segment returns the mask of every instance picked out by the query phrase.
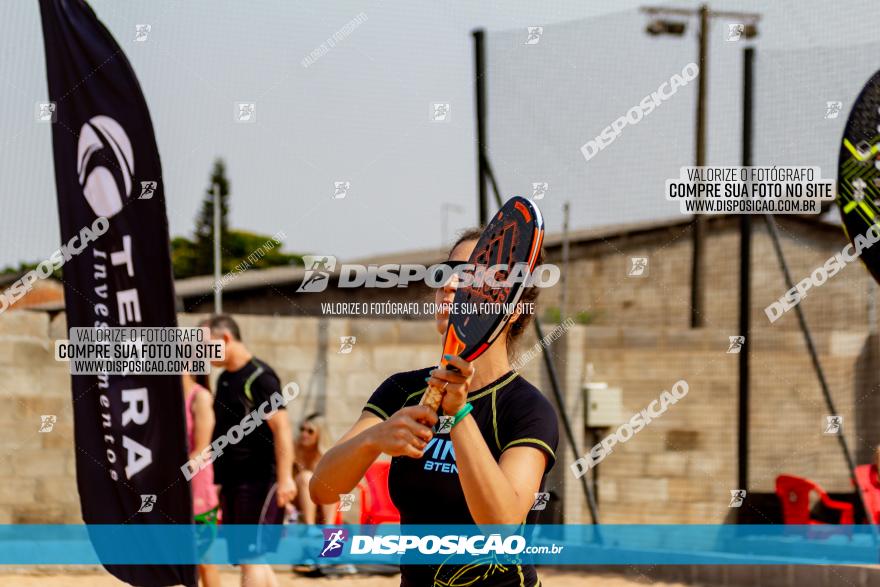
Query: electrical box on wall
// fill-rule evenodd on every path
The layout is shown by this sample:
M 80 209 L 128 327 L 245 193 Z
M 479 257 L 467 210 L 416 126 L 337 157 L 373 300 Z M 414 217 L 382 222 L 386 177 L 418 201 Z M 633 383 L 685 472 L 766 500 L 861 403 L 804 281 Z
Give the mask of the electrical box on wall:
M 583 385 L 585 413 L 585 426 L 592 428 L 616 427 L 622 423 L 622 389 L 608 387 L 607 383 L 595 382 L 590 382 Z

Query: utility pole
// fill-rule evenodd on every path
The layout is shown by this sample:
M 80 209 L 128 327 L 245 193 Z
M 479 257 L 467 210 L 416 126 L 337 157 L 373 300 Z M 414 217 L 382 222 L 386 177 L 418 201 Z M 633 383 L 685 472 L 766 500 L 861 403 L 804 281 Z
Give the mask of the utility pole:
M 698 58 L 700 73 L 698 77 L 698 89 L 696 113 L 695 154 L 696 166 L 705 166 L 705 140 L 707 59 L 709 23 L 709 11 L 707 5 L 703 4 L 699 7 Z M 704 265 L 703 256 L 705 245 L 705 214 L 695 214 L 692 223 L 692 273 L 691 302 L 691 328 L 703 327 L 705 323 L 705 304 Z
M 214 252 L 214 314 L 222 314 L 221 262 L 221 210 L 220 185 L 215 183 L 213 189 L 213 232 L 214 240 L 213 244 Z
M 712 17 L 733 21 L 729 24 L 742 24 L 741 37 L 749 40 L 757 35 L 756 23 L 760 18 L 760 14 L 740 12 L 713 11 L 704 3 L 698 9 L 691 9 L 657 6 L 642 7 L 641 11 L 655 17 L 647 26 L 646 33 L 653 35 L 666 35 L 683 36 L 687 26 L 685 22 L 663 18 L 668 16 L 689 18 L 696 15 L 698 22 L 698 63 L 700 70 L 698 80 L 695 131 L 695 166 L 706 166 L 706 106 L 708 67 L 708 41 Z M 695 214 L 692 223 L 691 315 L 690 319 L 691 327 L 701 327 L 705 325 L 705 276 L 704 272 L 705 234 L 705 217 L 701 214 Z
M 480 29 L 475 29 L 472 34 L 474 39 L 475 73 L 475 98 L 477 155 L 478 207 L 478 226 L 487 226 L 489 217 L 487 197 L 486 142 L 486 109 L 485 105 L 486 93 L 484 76 L 485 66 L 484 31 Z
M 562 269 L 560 279 L 561 291 L 560 314 L 560 323 L 564 321 L 568 315 L 568 300 L 566 275 L 568 274 L 569 256 L 570 255 L 569 248 L 570 243 L 569 232 L 570 202 L 566 201 L 563 205 L 563 231 L 562 254 Z

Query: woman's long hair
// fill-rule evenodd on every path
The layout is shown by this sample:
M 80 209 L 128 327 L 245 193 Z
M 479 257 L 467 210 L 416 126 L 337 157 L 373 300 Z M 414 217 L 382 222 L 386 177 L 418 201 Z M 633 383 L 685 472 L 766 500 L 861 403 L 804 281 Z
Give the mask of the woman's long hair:
M 305 417 L 300 424 L 300 427 L 307 423 L 315 429 L 317 437 L 315 447 L 319 455 L 323 456 L 333 445 L 324 416 L 320 412 L 315 412 Z M 302 433 L 298 432 L 296 446 L 300 447 L 300 439 Z

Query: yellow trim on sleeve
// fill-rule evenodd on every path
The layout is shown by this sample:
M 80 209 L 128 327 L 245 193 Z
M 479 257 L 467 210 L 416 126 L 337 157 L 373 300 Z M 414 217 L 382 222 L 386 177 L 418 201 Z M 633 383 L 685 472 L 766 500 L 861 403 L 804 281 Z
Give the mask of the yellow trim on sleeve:
M 424 388 L 412 393 L 406 397 L 402 406 L 401 407 L 407 406 L 406 405 L 406 403 L 413 397 L 420 394 L 424 394 L 427 390 L 427 387 Z
M 556 457 L 552 448 L 543 441 L 539 439 L 531 438 L 522 438 L 509 442 L 502 450 L 502 452 L 506 450 L 514 445 L 526 443 L 533 443 L 538 445 L 546 449 L 555 461 Z
M 516 377 L 519 376 L 519 372 L 513 372 L 509 377 L 492 387 L 473 396 L 468 396 L 468 401 L 471 402 L 482 397 L 491 393 L 493 393 L 511 381 Z
M 383 419 L 387 420 L 389 417 L 382 409 L 375 405 L 370 403 L 366 403 L 365 405 L 365 409 L 369 408 L 377 412 Z

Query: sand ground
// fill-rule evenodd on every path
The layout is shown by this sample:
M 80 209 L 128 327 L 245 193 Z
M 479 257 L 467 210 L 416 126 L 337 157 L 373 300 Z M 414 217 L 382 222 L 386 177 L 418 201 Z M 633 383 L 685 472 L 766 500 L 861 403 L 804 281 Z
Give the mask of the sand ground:
M 0 586 L 9 587 L 117 587 L 125 585 L 104 571 L 68 571 L 59 573 L 42 570 L 23 569 L 15 572 L 5 571 L 0 574 Z M 646 577 L 639 580 L 635 580 L 612 575 L 592 574 L 588 572 L 577 572 L 545 569 L 540 571 L 544 587 L 630 587 L 652 583 Z M 276 569 L 280 587 L 317 587 L 331 585 L 338 587 L 352 585 L 356 587 L 398 587 L 400 576 L 350 576 L 338 578 L 304 578 L 287 571 Z M 230 568 L 221 571 L 223 587 L 237 587 L 239 583 L 238 573 Z M 663 587 L 685 587 L 681 583 L 663 583 Z

